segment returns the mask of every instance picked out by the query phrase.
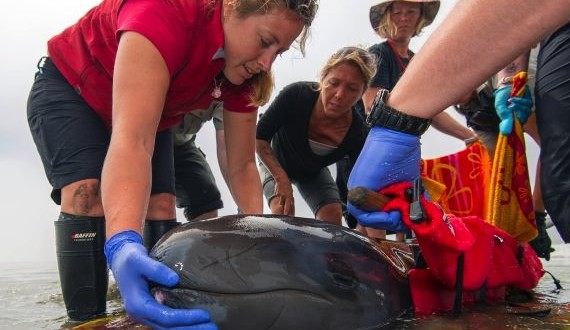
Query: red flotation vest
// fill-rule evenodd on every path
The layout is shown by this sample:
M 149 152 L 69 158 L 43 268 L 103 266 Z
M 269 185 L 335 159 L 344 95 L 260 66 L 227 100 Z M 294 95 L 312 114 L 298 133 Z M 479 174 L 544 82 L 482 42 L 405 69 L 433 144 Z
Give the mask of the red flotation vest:
M 405 191 L 411 189 L 412 184 L 407 182 L 393 184 L 381 190 L 380 193 L 393 199 L 384 206 L 383 211 L 398 210 L 402 213 L 402 220 L 415 234 L 423 258 L 427 267 L 423 269 L 412 269 L 409 273 L 409 280 L 414 308 L 417 315 L 424 315 L 436 312 L 452 312 L 458 303 L 470 303 L 481 297 L 482 289 L 486 300 L 500 301 L 505 299 L 506 288 L 511 287 L 526 290 L 534 288 L 544 273 L 541 261 L 528 243 L 516 241 L 511 235 L 476 216 L 459 217 L 449 214 L 445 214 L 439 205 L 428 200 L 422 195 L 420 201 L 424 215 L 423 220 L 414 222 L 409 218 L 410 202 Z

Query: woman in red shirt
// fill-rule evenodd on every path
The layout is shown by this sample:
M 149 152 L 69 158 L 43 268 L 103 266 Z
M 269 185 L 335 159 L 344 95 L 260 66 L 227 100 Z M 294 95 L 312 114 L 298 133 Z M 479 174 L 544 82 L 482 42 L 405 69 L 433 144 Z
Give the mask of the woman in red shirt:
M 53 190 L 52 197 L 61 207 L 60 219 L 56 223 L 58 261 L 64 299 L 69 317 L 73 320 L 86 320 L 104 312 L 107 286 L 107 271 L 105 256 L 119 288 L 127 313 L 136 320 L 156 328 L 165 328 L 195 325 L 201 329 L 216 328 L 205 310 L 171 310 L 157 303 L 149 293 L 148 280 L 169 286 L 178 283 L 178 274 L 150 258 L 140 235 L 145 220 L 170 220 L 164 230 L 176 225 L 171 135 L 169 129 L 187 112 L 201 108 L 218 98 L 225 103 L 224 120 L 231 190 L 238 207 L 245 213 L 263 213 L 261 186 L 255 162 L 255 131 L 257 106 L 268 100 L 272 85 L 270 70 L 276 56 L 287 50 L 298 37 L 302 49 L 318 6 L 316 0 L 170 0 L 104 0 L 71 26 L 48 42 L 49 57 L 41 61 L 28 104 L 29 125 Z

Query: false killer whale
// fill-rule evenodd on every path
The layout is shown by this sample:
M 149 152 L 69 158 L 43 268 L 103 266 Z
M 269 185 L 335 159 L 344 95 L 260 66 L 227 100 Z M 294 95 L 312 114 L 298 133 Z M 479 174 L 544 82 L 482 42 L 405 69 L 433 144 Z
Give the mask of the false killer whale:
M 223 329 L 271 330 L 308 329 L 377 329 L 386 325 L 412 308 L 406 270 L 413 265 L 412 253 L 405 244 L 392 243 L 383 246 L 348 228 L 306 218 L 268 215 L 233 215 L 183 224 L 166 233 L 151 250 L 151 256 L 175 270 L 180 276 L 180 283 L 172 288 L 153 286 L 152 291 L 157 301 L 174 308 L 202 308 L 209 311 L 213 321 Z

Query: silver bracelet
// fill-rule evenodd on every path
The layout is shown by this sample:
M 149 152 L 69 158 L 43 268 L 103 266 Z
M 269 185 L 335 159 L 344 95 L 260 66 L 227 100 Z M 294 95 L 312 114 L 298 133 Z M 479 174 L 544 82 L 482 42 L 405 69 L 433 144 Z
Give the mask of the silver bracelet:
M 473 143 L 478 140 L 478 137 L 476 136 L 474 136 L 463 140 L 466 145 L 468 145 L 472 143 Z

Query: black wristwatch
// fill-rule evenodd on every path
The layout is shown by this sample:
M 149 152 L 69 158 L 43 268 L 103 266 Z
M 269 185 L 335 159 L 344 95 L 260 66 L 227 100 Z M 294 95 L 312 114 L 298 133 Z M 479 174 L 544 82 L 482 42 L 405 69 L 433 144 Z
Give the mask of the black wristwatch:
M 431 123 L 431 119 L 426 119 L 406 114 L 399 111 L 391 107 L 384 103 L 385 99 L 390 92 L 386 89 L 380 89 L 377 93 L 369 114 L 366 119 L 366 123 L 369 127 L 376 126 L 380 126 L 401 132 L 419 136 L 423 134 L 429 127 Z

